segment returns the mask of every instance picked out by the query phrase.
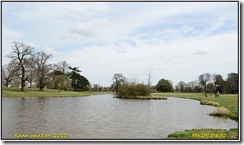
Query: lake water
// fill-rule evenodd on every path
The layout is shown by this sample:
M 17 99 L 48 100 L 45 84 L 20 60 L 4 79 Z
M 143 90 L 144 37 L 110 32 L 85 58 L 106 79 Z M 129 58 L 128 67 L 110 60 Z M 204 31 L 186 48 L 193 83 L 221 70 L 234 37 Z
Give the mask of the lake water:
M 2 139 L 14 139 L 14 134 L 68 134 L 68 139 L 77 139 L 81 140 L 86 139 L 159 139 L 166 138 L 169 134 L 180 130 L 201 128 L 228 129 L 238 127 L 238 123 L 230 119 L 209 116 L 208 113 L 215 109 L 214 107 L 205 105 L 200 105 L 199 101 L 189 99 L 185 99 L 170 97 L 166 100 L 143 100 L 121 99 L 113 98 L 113 95 L 96 95 L 98 96 L 80 97 L 67 97 L 31 98 L 2 98 Z

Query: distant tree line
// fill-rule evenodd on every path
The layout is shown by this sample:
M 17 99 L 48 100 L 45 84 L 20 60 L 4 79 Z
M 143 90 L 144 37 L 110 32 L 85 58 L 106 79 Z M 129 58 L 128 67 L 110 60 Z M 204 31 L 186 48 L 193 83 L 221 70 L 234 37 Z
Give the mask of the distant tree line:
M 115 91 L 117 95 L 121 97 L 136 96 L 145 96 L 149 95 L 153 92 L 194 92 L 217 93 L 215 92 L 224 93 L 238 93 L 239 89 L 239 75 L 236 73 L 229 73 L 225 80 L 221 75 L 217 74 L 212 74 L 206 73 L 199 75 L 198 79 L 187 83 L 180 81 L 174 88 L 173 83 L 169 80 L 163 78 L 159 80 L 157 84 L 154 86 L 151 85 L 151 70 L 149 71 L 148 78 L 148 82 L 146 84 L 142 83 L 138 83 L 130 81 L 120 73 L 115 73 L 112 79 L 113 81 L 111 87 L 103 87 L 99 84 L 95 84 L 91 85 L 88 79 L 81 74 L 81 70 L 77 67 L 73 67 L 69 65 L 66 61 L 62 61 L 51 65 L 48 61 L 53 58 L 52 54 L 47 54 L 43 51 L 35 52 L 35 48 L 26 44 L 14 41 L 12 44 L 12 52 L 7 56 L 12 60 L 7 64 L 2 67 L 2 72 L 1 76 L 2 86 L 9 87 L 20 87 L 20 91 L 25 91 L 26 87 L 32 88 L 33 86 L 38 87 L 40 91 L 44 90 L 45 86 L 47 88 L 61 90 L 85 91 L 89 90 L 96 91 Z
M 227 78 L 225 81 L 222 76 L 218 74 L 214 74 L 212 75 L 208 73 L 206 73 L 199 75 L 198 80 L 193 81 L 186 83 L 182 81 L 179 82 L 175 87 L 174 89 L 173 84 L 170 80 L 165 79 L 161 78 L 155 86 L 151 86 L 151 82 L 147 82 L 147 84 L 139 83 L 128 81 L 128 79 L 120 73 L 116 73 L 112 78 L 113 82 L 111 86 L 111 89 L 116 92 L 118 98 L 130 98 L 136 96 L 147 96 L 151 94 L 153 92 L 199 92 L 210 93 L 210 94 L 219 92 L 220 93 L 232 93 L 230 94 L 238 93 L 239 85 L 238 73 L 229 73 Z M 150 72 L 148 80 L 150 81 Z
M 50 64 L 48 61 L 53 57 L 52 54 L 47 54 L 43 51 L 37 52 L 36 53 L 34 48 L 26 44 L 14 41 L 12 44 L 12 52 L 7 56 L 11 59 L 10 63 L 6 64 L 7 65 L 2 66 L 2 86 L 8 87 L 11 86 L 16 87 L 20 87 L 20 91 L 25 91 L 26 87 L 32 88 L 34 83 L 36 88 L 37 86 L 41 92 L 45 87 L 48 88 L 62 90 L 85 91 L 89 90 L 91 85 L 87 78 L 80 74 L 81 72 L 78 67 L 71 67 L 66 61 L 62 61 L 58 63 L 54 64 Z
M 208 73 L 200 74 L 197 80 L 186 83 L 182 81 L 179 82 L 175 87 L 175 92 L 198 92 L 213 93 L 220 92 L 218 93 L 234 94 L 238 93 L 239 89 L 239 77 L 237 73 L 230 73 L 228 74 L 226 79 L 224 80 L 222 76 L 219 74 L 214 74 L 212 75 Z

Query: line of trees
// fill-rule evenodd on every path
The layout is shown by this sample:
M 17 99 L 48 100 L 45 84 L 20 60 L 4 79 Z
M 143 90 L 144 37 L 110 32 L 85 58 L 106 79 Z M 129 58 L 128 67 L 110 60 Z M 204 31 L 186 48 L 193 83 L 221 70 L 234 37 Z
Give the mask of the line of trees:
M 178 92 L 198 92 L 213 93 L 220 92 L 218 93 L 234 94 L 238 93 L 239 89 L 239 77 L 237 73 L 230 73 L 227 75 L 227 79 L 224 80 L 222 76 L 219 74 L 215 74 L 211 75 L 210 73 L 204 73 L 200 75 L 199 74 L 198 80 L 193 81 L 186 83 L 182 81 L 179 82 L 175 87 L 175 91 Z
M 238 93 L 239 89 L 239 75 L 236 73 L 229 73 L 225 81 L 222 76 L 218 74 L 212 74 L 206 73 L 199 75 L 197 80 L 186 83 L 181 80 L 173 89 L 173 83 L 169 80 L 161 78 L 155 86 L 151 86 L 151 70 L 149 70 L 148 79 L 147 84 L 140 83 L 140 84 L 133 82 L 129 82 L 123 75 L 118 73 L 114 75 L 112 79 L 113 83 L 109 89 L 109 87 L 105 88 L 98 84 L 91 86 L 89 80 L 81 74 L 81 70 L 77 67 L 71 67 L 66 61 L 62 61 L 58 63 L 54 64 L 50 64 L 48 61 L 53 58 L 52 54 L 47 54 L 43 51 L 35 52 L 35 48 L 26 44 L 14 41 L 12 44 L 12 52 L 7 56 L 12 60 L 7 64 L 2 67 L 2 86 L 8 87 L 11 86 L 20 87 L 20 91 L 25 91 L 26 86 L 32 89 L 33 85 L 37 86 L 41 92 L 45 87 L 53 89 L 65 90 L 82 91 L 92 90 L 93 91 L 108 91 L 113 90 L 118 94 L 123 91 L 127 93 L 129 92 L 129 96 L 142 95 L 148 95 L 152 92 L 158 91 L 159 92 L 194 92 L 217 93 L 215 92 L 224 93 Z
M 34 83 L 36 87 L 38 87 L 40 91 L 43 91 L 45 87 L 53 89 L 65 90 L 81 91 L 85 91 L 90 88 L 90 84 L 87 78 L 80 74 L 81 72 L 78 67 L 71 67 L 66 61 L 62 61 L 56 64 L 50 64 L 48 61 L 53 57 L 52 54 L 47 54 L 43 51 L 37 52 L 36 53 L 34 48 L 26 44 L 14 41 L 12 44 L 12 52 L 7 56 L 11 59 L 10 63 L 6 64 L 7 65 L 2 66 L 2 85 L 6 87 L 12 86 L 19 87 L 21 91 L 25 91 L 26 87 L 32 88 Z
M 123 98 L 127 98 L 137 96 L 147 96 L 154 92 L 199 92 L 210 93 L 210 94 L 219 92 L 220 93 L 227 93 L 234 94 L 238 93 L 239 85 L 239 77 L 237 73 L 229 73 L 227 78 L 225 81 L 222 76 L 218 74 L 214 74 L 212 75 L 208 73 L 200 74 L 197 80 L 186 83 L 182 81 L 179 82 L 175 87 L 174 89 L 173 84 L 170 80 L 168 80 L 163 78 L 159 80 L 157 84 L 154 86 L 151 85 L 150 79 L 150 71 L 148 76 L 149 76 L 147 84 L 132 82 L 134 81 L 128 81 L 128 79 L 120 73 L 114 74 L 113 78 L 112 79 L 113 82 L 111 86 L 111 89 L 116 92 L 117 96 L 118 97 Z

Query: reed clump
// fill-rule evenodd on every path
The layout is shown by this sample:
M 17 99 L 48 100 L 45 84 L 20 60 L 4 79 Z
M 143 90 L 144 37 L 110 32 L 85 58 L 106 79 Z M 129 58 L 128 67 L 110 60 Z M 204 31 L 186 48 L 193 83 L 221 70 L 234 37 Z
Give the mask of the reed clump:
M 218 107 L 214 110 L 212 110 L 214 111 L 209 114 L 211 116 L 228 117 L 229 117 L 231 113 L 230 112 L 227 108 L 223 107 Z
M 219 107 L 221 105 L 217 102 L 216 102 L 209 100 L 201 100 L 200 104 L 203 105 L 209 105 L 217 107 Z

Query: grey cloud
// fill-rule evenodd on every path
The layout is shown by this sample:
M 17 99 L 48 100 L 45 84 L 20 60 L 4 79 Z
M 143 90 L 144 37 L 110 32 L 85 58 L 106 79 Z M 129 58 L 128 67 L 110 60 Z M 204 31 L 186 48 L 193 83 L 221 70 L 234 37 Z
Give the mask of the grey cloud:
M 105 19 L 96 19 L 86 22 L 81 23 L 77 26 L 69 31 L 70 34 L 75 34 L 79 36 L 86 37 L 90 37 L 100 34 L 104 34 L 104 33 L 109 22 L 109 20 Z
M 127 53 L 127 50 L 126 50 L 122 48 L 114 48 L 115 52 L 123 54 Z
M 71 34 L 76 34 L 80 36 L 89 37 L 94 36 L 97 32 L 94 30 L 85 29 L 81 28 L 76 28 L 70 31 Z
M 124 54 L 128 52 L 127 48 L 130 48 L 137 45 L 136 44 L 134 41 L 130 40 L 126 40 L 124 41 L 118 41 L 113 43 L 114 50 L 118 53 L 120 53 Z
M 194 51 L 193 55 L 206 55 L 210 52 L 207 50 L 199 50 L 195 52 Z

